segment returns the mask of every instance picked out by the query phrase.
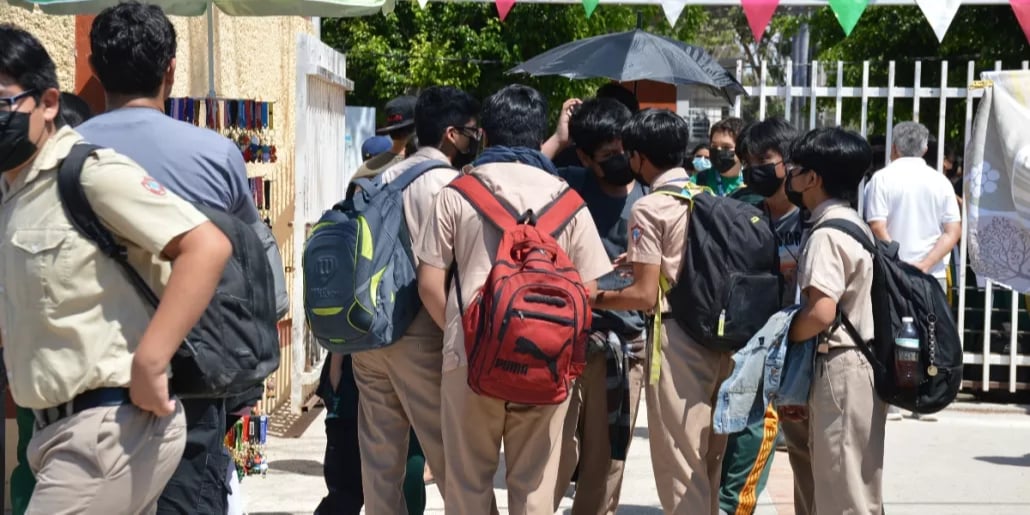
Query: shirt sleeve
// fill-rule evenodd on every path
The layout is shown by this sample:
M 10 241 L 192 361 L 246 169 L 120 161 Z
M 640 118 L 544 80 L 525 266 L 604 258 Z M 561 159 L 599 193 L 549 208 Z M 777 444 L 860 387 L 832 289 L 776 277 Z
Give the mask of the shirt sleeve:
M 889 203 L 887 198 L 886 189 L 883 184 L 875 175 L 866 187 L 866 191 L 864 203 L 864 217 L 867 222 L 882 221 L 886 221 L 889 214 Z
M 810 287 L 816 288 L 828 297 L 838 303 L 845 290 L 845 280 L 844 263 L 840 248 L 833 240 L 830 234 L 831 229 L 812 232 L 802 258 L 802 262 L 798 270 L 798 286 L 803 291 Z
M 589 283 L 612 271 L 613 267 L 598 232 L 595 224 L 588 210 L 584 207 L 576 215 L 571 226 L 570 242 L 568 255 L 577 269 L 583 282 Z
M 432 216 L 419 238 L 416 254 L 420 262 L 437 268 L 447 270 L 451 265 L 454 258 L 454 238 L 458 215 L 460 211 L 460 204 L 463 200 L 458 192 L 450 188 L 444 188 L 437 196 L 433 203 Z
M 241 153 L 235 146 L 227 142 L 227 158 L 226 162 L 229 193 L 229 211 L 246 224 L 250 225 L 260 222 L 260 217 L 249 187 L 246 166 Z
M 102 152 L 97 160 L 88 161 L 83 170 L 82 183 L 86 198 L 101 221 L 115 234 L 135 244 L 155 256 L 160 256 L 168 244 L 177 237 L 206 222 L 207 218 L 189 203 L 167 190 L 162 184 L 150 177 L 136 164 L 127 158 L 113 153 Z
M 954 192 L 953 186 L 949 180 L 943 179 L 941 187 L 941 193 L 943 205 L 942 214 L 943 212 L 942 224 L 954 223 L 961 222 L 961 213 L 956 196 Z
M 649 198 L 645 197 L 636 203 L 631 211 L 628 227 L 628 233 L 627 262 L 632 263 L 637 263 L 655 265 L 661 265 L 662 259 L 662 232 L 658 218 L 648 203 Z

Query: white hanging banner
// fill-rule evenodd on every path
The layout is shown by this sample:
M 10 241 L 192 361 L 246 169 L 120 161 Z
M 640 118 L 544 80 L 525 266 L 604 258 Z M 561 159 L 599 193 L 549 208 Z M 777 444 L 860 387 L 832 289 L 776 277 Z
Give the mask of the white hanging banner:
M 965 174 L 965 199 L 968 216 L 968 239 L 970 264 L 979 279 L 990 279 L 1024 293 L 1030 292 L 1030 134 L 1025 129 L 1030 123 L 1030 72 L 1026 71 L 986 72 L 982 77 L 991 82 L 980 104 L 966 155 L 969 166 Z
M 686 5 L 687 0 L 661 0 L 661 4 L 664 12 L 671 26 L 675 26 Z
M 962 0 L 916 0 L 916 2 L 934 31 L 938 38 L 939 42 L 943 40 L 949 27 L 962 3 Z

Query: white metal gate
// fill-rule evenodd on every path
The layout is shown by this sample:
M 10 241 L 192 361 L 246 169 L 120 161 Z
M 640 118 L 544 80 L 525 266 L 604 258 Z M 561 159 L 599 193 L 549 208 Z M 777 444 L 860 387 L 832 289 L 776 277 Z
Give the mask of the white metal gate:
M 947 61 L 940 61 L 940 84 L 922 84 L 923 61 L 914 61 L 914 84 L 896 85 L 897 62 L 888 61 L 887 85 L 870 85 L 870 69 L 883 63 L 862 62 L 862 81 L 859 85 L 845 84 L 845 63 L 813 61 L 809 65 L 809 81 L 805 84 L 793 84 L 793 73 L 785 73 L 784 84 L 770 85 L 768 62 L 762 61 L 759 70 L 746 70 L 743 61 L 737 61 L 736 74 L 750 97 L 757 100 L 757 110 L 746 113 L 741 98 L 725 113 L 751 120 L 766 118 L 771 100 L 783 103 L 783 113 L 796 127 L 809 129 L 825 125 L 836 126 L 842 123 L 844 102 L 848 99 L 859 99 L 861 106 L 859 125 L 853 128 L 868 137 L 870 129 L 869 99 L 886 99 L 886 125 L 882 128 L 889 146 L 893 124 L 902 121 L 894 116 L 898 101 L 911 103 L 914 121 L 926 116 L 920 109 L 926 101 L 937 103 L 937 110 L 929 115 L 937 117 L 937 168 L 942 171 L 945 149 L 946 114 L 964 99 L 965 121 L 961 137 L 965 148 L 970 140 L 976 100 L 983 96 L 983 90 L 974 87 L 981 71 L 972 60 L 957 71 L 965 75 L 964 87 L 949 87 L 949 73 L 956 73 Z M 988 391 L 1004 389 L 1010 392 L 1030 389 L 1030 348 L 1020 349 L 1020 316 L 1022 295 L 1005 286 L 987 281 L 967 287 L 967 242 L 966 209 L 963 203 L 963 236 L 958 249 L 952 284 L 959 289 L 954 302 L 967 367 L 965 387 Z M 686 89 L 681 88 L 676 108 L 683 116 L 691 112 L 691 99 Z M 1030 60 L 1019 63 L 995 62 L 994 69 L 1021 67 L 1024 71 L 1030 67 Z M 1007 306 L 995 307 L 995 296 L 1010 299 Z M 994 314 L 1009 311 L 1007 320 L 996 320 Z M 794 70 L 795 66 L 788 59 L 784 70 Z M 979 366 L 979 373 L 969 373 L 970 366 Z
M 296 192 L 293 227 L 293 256 L 294 268 L 292 286 L 292 368 L 291 405 L 295 413 L 300 411 L 302 403 L 316 388 L 324 352 L 314 341 L 306 325 L 302 299 L 303 277 L 302 253 L 310 226 L 318 220 L 322 213 L 345 196 L 347 184 L 345 153 L 345 94 L 353 88 L 353 83 L 346 78 L 346 57 L 318 40 L 315 36 L 298 34 L 297 46 L 296 129 L 295 172 Z

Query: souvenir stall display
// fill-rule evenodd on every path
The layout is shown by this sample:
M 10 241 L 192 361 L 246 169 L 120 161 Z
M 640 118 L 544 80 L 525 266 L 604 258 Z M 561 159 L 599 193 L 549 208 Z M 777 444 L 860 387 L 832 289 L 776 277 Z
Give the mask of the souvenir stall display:
M 268 461 L 265 449 L 270 418 L 255 411 L 253 414 L 241 417 L 228 432 L 225 439 L 225 444 L 234 460 L 239 478 L 254 475 L 266 475 L 268 468 Z

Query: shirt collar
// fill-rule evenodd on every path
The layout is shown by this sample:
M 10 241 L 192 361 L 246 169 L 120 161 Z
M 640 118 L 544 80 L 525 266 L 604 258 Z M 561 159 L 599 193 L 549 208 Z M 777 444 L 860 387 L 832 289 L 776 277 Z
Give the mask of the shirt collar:
M 450 159 L 440 150 L 434 147 L 425 146 L 418 149 L 412 156 L 413 157 L 418 156 L 430 160 L 439 160 L 450 164 Z
M 689 176 L 684 168 L 678 167 L 666 171 L 657 176 L 654 180 L 652 186 L 652 190 L 655 190 L 665 185 L 675 181 L 681 181 L 688 180 Z
M 814 222 L 820 221 L 821 219 L 825 218 L 828 213 L 836 209 L 850 207 L 850 204 L 846 201 L 838 199 L 828 199 L 815 208 L 810 215 L 810 220 Z

